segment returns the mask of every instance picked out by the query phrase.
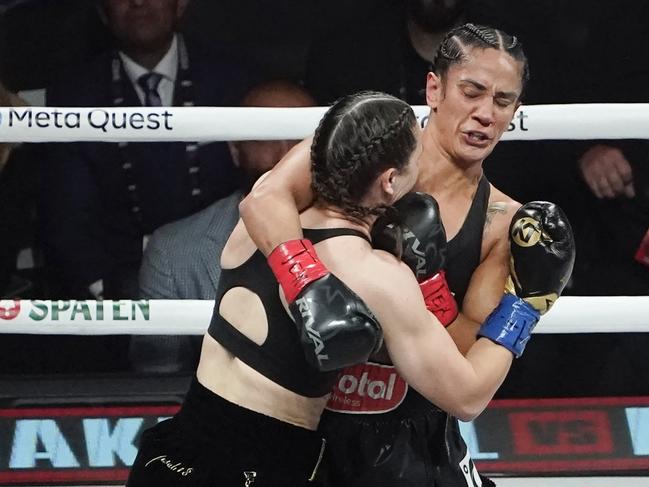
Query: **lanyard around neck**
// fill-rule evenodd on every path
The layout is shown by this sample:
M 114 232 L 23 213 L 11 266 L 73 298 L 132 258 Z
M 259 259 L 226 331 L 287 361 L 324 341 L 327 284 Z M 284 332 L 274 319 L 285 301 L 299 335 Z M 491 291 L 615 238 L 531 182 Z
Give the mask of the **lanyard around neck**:
M 193 83 L 190 76 L 190 67 L 189 58 L 182 34 L 177 34 L 179 59 L 179 67 L 174 90 L 174 101 L 181 106 L 194 106 L 194 94 Z M 124 175 L 125 187 L 130 205 L 130 212 L 135 221 L 141 226 L 142 222 L 141 202 L 137 182 L 133 173 L 133 163 L 127 150 L 128 142 L 118 142 L 121 167 Z M 200 162 L 197 157 L 198 147 L 197 142 L 186 142 L 184 150 L 184 157 L 190 179 L 190 196 L 193 201 L 192 209 L 197 210 L 202 206 L 203 201 L 202 192 L 200 188 Z M 123 107 L 125 102 L 124 89 L 124 74 L 122 62 L 120 57 L 116 51 L 113 55 L 111 68 L 112 80 L 111 85 L 112 103 L 113 107 Z

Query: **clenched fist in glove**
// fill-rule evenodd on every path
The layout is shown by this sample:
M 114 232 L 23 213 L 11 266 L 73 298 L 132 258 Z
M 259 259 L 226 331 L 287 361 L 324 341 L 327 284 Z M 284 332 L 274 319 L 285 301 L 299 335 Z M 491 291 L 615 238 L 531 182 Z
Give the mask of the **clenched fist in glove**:
M 427 307 L 445 327 L 450 325 L 458 315 L 458 308 L 446 281 L 444 269 L 445 265 L 447 241 L 437 202 L 433 197 L 425 193 L 413 192 L 406 195 L 394 204 L 396 215 L 387 215 L 376 221 L 372 235 L 374 246 L 391 252 L 400 257 L 411 269 L 417 278 Z
M 572 230 L 565 214 L 556 204 L 543 201 L 534 201 L 525 204 L 516 212 L 509 227 L 510 249 L 510 282 L 506 293 L 498 306 L 480 328 L 479 335 L 486 337 L 507 348 L 517 357 L 521 355 L 540 316 L 549 310 L 559 296 L 570 278 L 575 258 L 575 245 Z

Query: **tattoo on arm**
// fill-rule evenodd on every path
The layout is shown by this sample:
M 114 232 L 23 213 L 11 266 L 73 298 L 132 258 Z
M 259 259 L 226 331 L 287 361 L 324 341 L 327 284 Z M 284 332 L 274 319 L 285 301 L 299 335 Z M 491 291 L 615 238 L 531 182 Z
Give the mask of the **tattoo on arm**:
M 495 202 L 490 204 L 486 212 L 485 227 L 486 228 L 491 224 L 493 217 L 497 214 L 506 214 L 506 204 L 502 202 Z

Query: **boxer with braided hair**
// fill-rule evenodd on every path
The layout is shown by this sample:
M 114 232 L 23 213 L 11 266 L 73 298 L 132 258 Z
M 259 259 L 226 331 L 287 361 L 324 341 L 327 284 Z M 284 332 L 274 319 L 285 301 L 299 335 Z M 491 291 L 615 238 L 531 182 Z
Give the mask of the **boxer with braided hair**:
M 339 368 L 364 361 L 382 342 L 381 319 L 392 330 L 395 320 L 385 312 L 366 281 L 372 283 L 373 267 L 387 262 L 411 280 L 408 270 L 398 260 L 385 261 L 384 252 L 374 251 L 369 243 L 369 231 L 378 208 L 390 205 L 412 188 L 417 176 L 417 160 L 421 150 L 420 131 L 413 110 L 404 102 L 388 95 L 371 92 L 344 97 L 325 114 L 311 146 L 315 156 L 312 167 L 316 199 L 312 207 L 299 216 L 310 241 L 287 243 L 270 256 L 282 287 L 280 291 L 262 253 L 257 250 L 241 221 L 235 228 L 222 251 L 221 273 L 212 320 L 204 339 L 196 376 L 179 413 L 144 433 L 127 483 L 129 487 L 149 486 L 258 485 L 304 485 L 314 475 L 322 458 L 324 442 L 315 430 Z M 327 265 L 336 275 L 327 271 L 321 261 L 310 258 L 317 247 Z M 339 183 L 342 197 L 337 198 L 331 185 Z M 437 368 L 443 368 L 442 360 L 436 357 Z M 334 176 L 341 171 L 346 175 L 342 180 Z M 429 326 L 425 314 L 421 326 Z M 498 379 L 498 368 L 490 373 Z M 467 362 L 458 354 L 457 361 Z
M 427 75 L 426 100 L 431 112 L 424 130 L 419 176 L 415 187 L 422 195 L 405 198 L 396 204 L 398 213 L 392 220 L 376 221 L 373 242 L 401 254 L 418 278 L 427 308 L 445 325 L 457 348 L 469 358 L 480 335 L 503 345 L 516 357 L 521 355 L 536 321 L 558 298 L 570 274 L 574 260 L 574 241 L 564 214 L 553 203 L 537 202 L 523 206 L 491 185 L 483 173 L 482 164 L 504 133 L 518 108 L 529 73 L 527 61 L 518 38 L 491 27 L 467 24 L 452 29 L 440 43 L 432 72 Z M 393 350 L 388 346 L 387 353 L 374 354 L 371 362 L 348 368 L 338 381 L 319 428 L 332 444 L 327 461 L 327 485 L 411 487 L 409 486 L 476 487 L 494 484 L 477 473 L 460 433 L 457 414 L 439 402 L 430 402 L 417 384 L 406 385 L 391 364 Z M 307 207 L 314 198 L 309 188 L 309 148 L 299 144 L 240 205 L 241 214 L 259 248 L 267 254 L 283 241 L 302 238 L 300 226 L 292 224 L 298 209 Z M 440 215 L 445 231 L 436 230 L 429 222 Z M 503 321 L 511 324 L 506 332 L 502 328 Z M 511 273 L 514 285 L 507 287 Z

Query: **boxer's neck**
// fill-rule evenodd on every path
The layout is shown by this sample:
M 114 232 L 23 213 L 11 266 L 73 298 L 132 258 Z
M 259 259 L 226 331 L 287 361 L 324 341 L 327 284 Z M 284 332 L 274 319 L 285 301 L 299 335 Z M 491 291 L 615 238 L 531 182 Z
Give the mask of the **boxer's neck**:
M 482 163 L 463 164 L 454 161 L 450 154 L 441 147 L 433 137 L 423 137 L 424 148 L 419 166 L 419 174 L 415 189 L 433 196 L 438 202 L 443 223 L 446 230 L 447 239 L 451 240 L 460 230 L 465 220 L 482 176 Z

